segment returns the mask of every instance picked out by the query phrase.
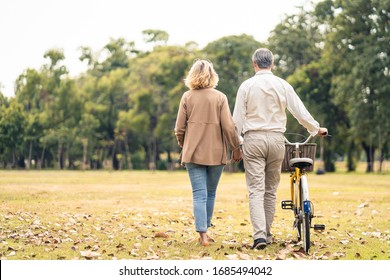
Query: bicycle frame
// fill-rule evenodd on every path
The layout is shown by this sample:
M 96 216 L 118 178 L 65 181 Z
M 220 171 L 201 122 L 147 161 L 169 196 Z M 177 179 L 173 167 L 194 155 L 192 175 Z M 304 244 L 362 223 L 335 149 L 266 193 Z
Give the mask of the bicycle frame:
M 294 211 L 294 220 L 293 227 L 297 229 L 298 233 L 298 241 L 301 241 L 303 236 L 303 244 L 305 253 L 308 253 L 310 246 L 310 234 L 311 222 L 314 215 L 311 202 L 309 196 L 309 189 L 308 180 L 304 168 L 313 164 L 313 160 L 309 158 L 301 158 L 299 154 L 300 152 L 299 147 L 308 143 L 312 137 L 310 135 L 304 142 L 292 143 L 285 138 L 285 142 L 290 145 L 295 145 L 294 163 L 290 159 L 290 163 L 294 169 L 291 173 L 290 182 L 290 187 L 291 201 L 282 201 L 282 209 L 290 209 Z M 314 229 L 324 229 L 325 225 L 314 225 Z
M 295 168 L 295 172 L 291 175 L 290 180 L 290 187 L 291 199 L 294 203 L 294 205 L 299 205 L 299 200 L 305 201 L 309 201 L 309 193 L 308 189 L 307 178 L 304 172 L 299 168 Z M 300 184 L 296 184 L 296 182 L 301 182 L 305 180 L 305 184 Z M 306 208 L 305 211 L 306 212 L 310 211 L 310 209 Z M 301 195 L 302 193 L 302 197 L 300 199 L 299 195 Z M 301 189 L 299 188 L 300 186 L 301 185 Z
M 298 167 L 295 167 L 295 172 L 293 172 L 290 178 L 290 186 L 291 200 L 294 204 L 295 206 L 300 205 L 299 201 L 309 201 L 309 194 L 306 174 L 304 170 Z M 311 140 L 312 136 L 310 135 L 304 142 L 300 143 L 293 143 L 289 142 L 285 137 L 285 142 L 291 145 L 295 145 L 295 158 L 299 158 L 299 146 L 305 145 L 306 144 Z M 304 188 L 300 189 L 301 185 L 300 183 L 302 179 L 303 180 L 305 181 Z M 306 213 L 310 212 L 310 203 L 305 208 Z M 301 192 L 304 196 L 300 198 Z M 298 181 L 298 184 L 294 183 Z

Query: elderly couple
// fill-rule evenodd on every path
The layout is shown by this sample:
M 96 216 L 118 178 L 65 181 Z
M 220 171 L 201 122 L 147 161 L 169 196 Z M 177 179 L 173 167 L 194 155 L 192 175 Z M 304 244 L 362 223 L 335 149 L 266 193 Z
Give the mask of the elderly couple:
M 205 60 L 197 60 L 192 66 L 185 80 L 185 85 L 190 89 L 182 95 L 176 121 L 175 134 L 179 145 L 182 149 L 181 163 L 187 168 L 192 188 L 195 228 L 199 235 L 199 243 L 203 246 L 208 246 L 212 239 L 208 234 L 208 229 L 211 225 L 217 188 L 224 166 L 227 162 L 227 143 L 232 151 L 231 162 L 238 162 L 243 159 L 249 199 L 250 216 L 253 229 L 253 244 L 252 249 L 264 249 L 272 241 L 271 226 L 274 218 L 276 199 L 276 192 L 280 179 L 281 165 L 285 154 L 284 135 L 286 128 L 286 107 L 295 118 L 306 128 L 311 135 L 324 135 L 328 129 L 320 127 L 318 122 L 313 118 L 295 92 L 291 85 L 271 72 L 274 62 L 274 57 L 271 51 L 262 47 L 254 52 L 252 59 L 255 75 L 242 83 L 238 90 L 233 116 L 231 115 L 226 95 L 215 89 L 218 83 L 218 76 L 210 62 Z M 243 135 L 243 143 L 239 142 Z

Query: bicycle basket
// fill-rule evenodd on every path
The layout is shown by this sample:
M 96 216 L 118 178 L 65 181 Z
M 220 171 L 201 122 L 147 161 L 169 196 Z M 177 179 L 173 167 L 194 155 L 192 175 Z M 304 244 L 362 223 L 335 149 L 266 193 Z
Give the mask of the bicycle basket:
M 313 171 L 317 144 L 315 143 L 309 143 L 299 147 L 299 155 L 300 157 L 311 158 L 313 161 L 313 165 L 304 169 L 307 171 Z M 294 171 L 294 169 L 289 166 L 289 160 L 295 157 L 295 145 L 287 144 L 285 144 L 285 154 L 281 170 L 283 172 L 287 172 Z

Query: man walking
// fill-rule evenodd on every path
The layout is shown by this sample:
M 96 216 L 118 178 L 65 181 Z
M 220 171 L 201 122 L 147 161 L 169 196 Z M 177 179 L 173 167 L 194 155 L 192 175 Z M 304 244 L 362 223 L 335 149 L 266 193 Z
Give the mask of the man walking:
M 281 166 L 285 154 L 284 134 L 287 122 L 286 109 L 306 128 L 311 135 L 327 135 L 327 129 L 320 127 L 319 123 L 312 117 L 290 84 L 275 75 L 271 72 L 274 62 L 274 57 L 271 51 L 265 48 L 257 49 L 251 58 L 256 75 L 243 82 L 238 91 L 233 116 L 234 121 L 239 135 L 243 135 L 244 139 L 242 147 L 247 186 L 249 195 L 249 203 L 250 215 L 253 228 L 253 235 L 254 241 L 252 249 L 264 249 L 266 245 L 272 242 L 271 226 L 274 218 L 277 188 L 280 180 Z

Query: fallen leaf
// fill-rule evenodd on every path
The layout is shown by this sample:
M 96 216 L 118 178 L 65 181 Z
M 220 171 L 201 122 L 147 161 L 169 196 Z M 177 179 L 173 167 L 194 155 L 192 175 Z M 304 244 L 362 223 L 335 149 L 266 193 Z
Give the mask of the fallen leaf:
M 134 249 L 132 250 L 131 250 L 129 254 L 135 257 L 138 257 L 140 255 L 138 254 L 139 250 L 138 249 Z
M 226 255 L 226 258 L 230 260 L 239 260 L 239 258 L 237 254 L 229 254 L 231 255 Z
M 86 259 L 90 259 L 98 257 L 101 255 L 100 253 L 91 251 L 92 250 L 88 250 L 86 251 L 80 251 L 81 256 L 85 257 Z
M 154 234 L 154 237 L 159 238 L 159 237 L 162 238 L 168 238 L 169 237 L 168 234 L 167 234 L 163 232 L 158 232 Z
M 305 251 L 303 247 L 300 247 L 298 250 L 294 250 L 292 253 L 292 254 L 294 257 L 299 259 L 307 257 L 306 256 Z
M 366 202 L 361 204 L 357 207 L 359 208 L 362 208 L 369 207 L 369 203 Z
M 345 257 L 346 256 L 345 253 L 339 252 L 334 253 L 332 254 L 333 260 L 337 260 L 341 258 L 341 257 Z
M 251 259 L 249 255 L 248 254 L 240 253 L 241 252 L 237 253 L 241 260 L 250 260 Z

